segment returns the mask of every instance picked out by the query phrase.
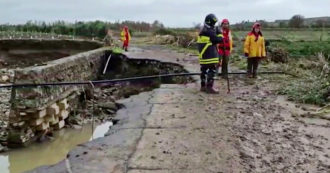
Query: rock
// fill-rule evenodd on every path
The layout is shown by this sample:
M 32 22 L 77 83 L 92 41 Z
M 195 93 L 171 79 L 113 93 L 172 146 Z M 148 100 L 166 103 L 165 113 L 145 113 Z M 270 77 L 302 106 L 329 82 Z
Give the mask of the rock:
M 58 103 L 58 105 L 61 110 L 65 110 L 69 108 L 69 106 L 67 100 L 68 99 L 64 99 Z
M 82 123 L 83 120 L 81 118 L 75 117 L 70 117 L 69 122 L 70 124 L 77 125 L 82 125 L 83 121 Z
M 56 115 L 60 113 L 60 109 L 58 105 L 56 104 L 55 104 L 51 105 L 51 106 L 47 108 L 47 113 L 48 115 L 52 115 L 52 114 Z
M 254 111 L 253 116 L 257 117 L 261 117 L 259 118 L 263 117 L 263 115 L 255 112 Z
M 3 147 L 0 143 L 0 153 L 8 151 L 8 148 L 4 146 Z
M 253 150 L 246 147 L 243 147 L 243 150 L 240 151 L 240 154 L 241 158 L 248 158 L 252 159 L 255 158 L 255 154 Z
M 65 110 L 63 110 L 59 113 L 61 114 L 58 114 L 58 118 L 59 116 L 61 120 L 66 120 L 64 119 L 68 118 L 69 114 L 69 112 Z
M 106 109 L 105 112 L 108 114 L 115 114 L 116 112 L 115 111 L 110 109 Z
M 116 104 L 117 103 L 111 102 L 107 102 L 105 103 L 98 103 L 97 107 L 98 106 L 100 108 L 106 109 L 110 109 L 116 111 L 118 110 L 118 108 Z
M 80 125 L 73 125 L 73 128 L 76 129 L 82 129 L 82 126 Z
M 65 125 L 65 121 L 63 120 L 61 121 L 57 124 L 53 126 L 56 130 L 58 130 L 62 129 Z
M 1 82 L 8 82 L 10 78 L 6 75 L 2 75 L 4 76 L 1 76 Z

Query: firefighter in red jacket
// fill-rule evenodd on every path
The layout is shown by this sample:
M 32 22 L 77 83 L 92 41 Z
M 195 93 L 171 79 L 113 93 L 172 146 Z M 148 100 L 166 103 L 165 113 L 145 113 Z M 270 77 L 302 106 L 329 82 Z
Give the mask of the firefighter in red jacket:
M 229 57 L 232 51 L 233 47 L 233 43 L 231 31 L 229 28 L 229 20 L 227 19 L 223 19 L 220 26 L 217 31 L 217 34 L 221 34 L 223 37 L 223 42 L 219 44 L 218 45 L 218 51 L 221 58 L 221 60 L 219 64 L 220 67 L 221 65 L 221 71 L 223 79 L 228 77 L 228 67 Z
M 121 33 L 121 39 L 123 42 L 123 49 L 126 51 L 128 51 L 129 41 L 130 43 L 131 37 L 127 26 L 124 26 L 124 27 Z

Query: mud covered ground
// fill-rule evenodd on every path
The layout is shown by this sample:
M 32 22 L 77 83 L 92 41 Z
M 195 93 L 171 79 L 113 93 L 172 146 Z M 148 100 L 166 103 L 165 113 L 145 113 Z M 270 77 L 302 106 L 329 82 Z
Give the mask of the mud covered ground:
M 149 172 L 285 172 L 329 172 L 330 168 L 330 121 L 310 115 L 319 108 L 308 105 L 295 104 L 276 94 L 276 90 L 280 80 L 289 80 L 289 76 L 261 76 L 257 79 L 246 79 L 244 75 L 231 77 L 231 94 L 226 93 L 226 81 L 221 79 L 216 82 L 221 91 L 219 95 L 210 95 L 199 92 L 199 82 L 183 85 L 163 85 L 158 89 L 136 95 L 120 101 L 125 107 L 118 111 L 116 118 L 120 121 L 108 131 L 107 136 L 85 144 L 80 145 L 69 153 L 66 159 L 56 165 L 41 167 L 31 172 L 130 172 L 134 173 Z M 195 57 L 188 56 L 174 52 L 162 47 L 151 47 L 146 46 L 132 49 L 127 55 L 132 58 L 148 58 L 180 63 L 184 65 L 188 71 L 198 71 L 199 67 Z
M 288 102 L 283 96 L 278 96 L 275 94 L 276 80 L 270 80 L 265 77 L 255 81 L 242 78 L 235 78 L 232 80 L 233 86 L 233 91 L 228 98 L 225 99 L 224 106 L 225 111 L 233 121 L 231 129 L 235 137 L 236 141 L 235 145 L 240 154 L 240 163 L 246 172 L 329 172 L 330 168 L 330 160 L 329 156 L 330 152 L 330 135 L 329 131 L 330 127 L 330 121 L 319 119 L 317 117 L 311 118 L 307 118 L 310 113 L 317 110 L 316 107 L 308 105 L 300 105 Z

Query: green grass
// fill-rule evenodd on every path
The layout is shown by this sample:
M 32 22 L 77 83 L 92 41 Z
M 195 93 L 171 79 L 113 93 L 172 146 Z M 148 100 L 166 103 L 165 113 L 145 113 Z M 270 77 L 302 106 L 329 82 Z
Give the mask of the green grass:
M 271 43 L 271 46 L 277 47 L 281 47 L 288 51 L 291 57 L 292 56 L 314 56 L 321 52 L 327 57 L 330 56 L 330 41 L 310 41 L 298 42 L 280 41 L 276 41 Z
M 278 94 L 280 94 L 287 95 L 289 100 L 298 102 L 303 103 L 314 104 L 322 106 L 326 105 L 330 100 L 328 99 L 329 95 L 330 87 L 330 78 L 300 78 L 302 79 L 297 79 L 290 82 L 285 86 L 285 85 L 281 88 L 279 89 Z

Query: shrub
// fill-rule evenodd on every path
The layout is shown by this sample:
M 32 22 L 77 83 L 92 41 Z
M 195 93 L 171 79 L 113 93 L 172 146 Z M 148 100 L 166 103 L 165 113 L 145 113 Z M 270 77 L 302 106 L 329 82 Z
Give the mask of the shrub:
M 176 34 L 173 30 L 164 28 L 159 28 L 161 29 L 157 29 L 154 33 L 154 35 L 171 35 L 175 36 Z

